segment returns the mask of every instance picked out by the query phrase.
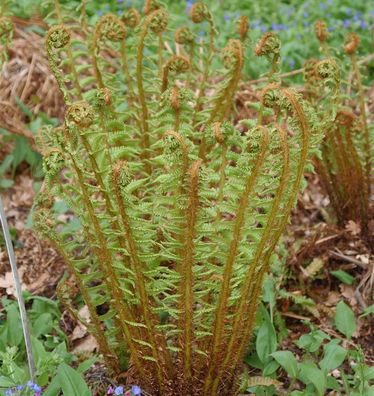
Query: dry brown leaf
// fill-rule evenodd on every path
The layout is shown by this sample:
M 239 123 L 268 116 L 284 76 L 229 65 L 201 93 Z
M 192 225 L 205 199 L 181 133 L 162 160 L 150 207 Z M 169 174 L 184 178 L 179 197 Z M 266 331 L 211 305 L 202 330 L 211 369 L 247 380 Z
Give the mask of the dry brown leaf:
M 361 228 L 359 224 L 351 220 L 349 220 L 345 228 L 350 233 L 355 236 L 360 234 L 361 232 Z
M 0 288 L 5 289 L 7 294 L 12 296 L 17 297 L 16 289 L 14 283 L 13 276 L 12 272 L 6 272 L 4 276 L 0 277 Z M 18 270 L 18 271 L 21 281 L 25 270 L 23 267 Z M 26 286 L 21 282 L 22 291 L 23 290 L 27 290 Z
M 98 345 L 96 340 L 95 339 L 92 335 L 89 335 L 86 337 L 73 348 L 72 352 L 75 353 L 82 353 L 93 352 L 98 349 Z

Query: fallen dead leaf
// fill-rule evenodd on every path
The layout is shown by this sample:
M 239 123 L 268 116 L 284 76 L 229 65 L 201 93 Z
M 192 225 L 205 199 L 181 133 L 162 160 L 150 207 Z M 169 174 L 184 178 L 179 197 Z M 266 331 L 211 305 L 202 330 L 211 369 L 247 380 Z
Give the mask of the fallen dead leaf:
M 15 297 L 17 297 L 16 289 L 15 286 L 12 272 L 6 272 L 4 276 L 0 277 L 0 288 L 6 289 L 6 293 Z M 19 276 L 21 280 L 25 271 L 25 270 L 22 266 L 18 271 Z M 22 285 L 21 283 L 22 290 L 27 290 L 26 286 L 21 281 Z
M 75 353 L 82 353 L 93 352 L 98 349 L 98 345 L 96 340 L 95 339 L 92 335 L 89 335 L 86 337 L 73 348 L 72 352 Z

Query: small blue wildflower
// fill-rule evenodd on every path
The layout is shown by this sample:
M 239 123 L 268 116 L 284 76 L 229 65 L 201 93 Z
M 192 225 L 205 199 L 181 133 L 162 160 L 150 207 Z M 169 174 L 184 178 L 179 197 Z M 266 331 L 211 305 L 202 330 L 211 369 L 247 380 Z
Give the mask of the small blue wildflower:
M 123 395 L 124 390 L 123 386 L 119 386 L 115 388 L 114 391 L 114 395 Z
M 10 388 L 6 390 L 5 395 L 6 396 L 10 396 L 14 394 L 13 389 Z
M 295 64 L 295 60 L 294 59 L 290 59 L 288 63 L 290 67 L 290 68 L 294 68 Z
M 97 13 L 98 16 L 102 16 L 104 14 L 103 10 L 98 10 Z
M 123 0 L 117 0 L 117 3 L 123 3 L 125 1 Z
M 26 385 L 31 388 L 33 389 L 33 387 L 37 384 L 35 384 L 31 381 L 29 380 Z
M 138 386 L 135 385 L 131 387 L 131 393 L 135 396 L 141 395 L 141 388 Z
M 350 16 L 352 13 L 352 9 L 348 8 L 347 8 L 345 12 L 346 14 L 346 15 Z
M 109 386 L 107 390 L 107 393 L 105 394 L 109 395 L 113 395 L 114 393 L 114 388 L 111 386 Z
M 33 388 L 34 392 L 39 393 L 41 392 L 42 388 L 36 384 L 35 384 Z
M 343 26 L 344 28 L 348 28 L 349 27 L 351 23 L 350 20 L 346 19 L 344 19 L 343 22 Z
M 331 32 L 335 30 L 336 29 L 332 26 L 330 26 L 327 28 L 328 32 Z
M 192 6 L 194 2 L 191 0 L 187 0 L 186 5 L 186 12 L 188 13 L 192 7 Z
M 230 20 L 230 16 L 227 14 L 224 15 L 224 20 L 226 21 Z
M 264 33 L 267 31 L 267 27 L 265 25 L 261 25 L 260 28 L 261 32 Z
M 303 14 L 304 18 L 306 18 L 310 15 L 309 14 L 308 12 L 304 12 Z
M 278 25 L 276 23 L 272 23 L 271 28 L 273 30 L 278 30 Z
M 320 1 L 319 6 L 322 10 L 326 10 L 327 6 L 325 3 L 321 2 Z
M 359 21 L 362 15 L 362 13 L 360 12 L 358 12 L 354 15 L 353 20 L 355 21 Z
M 279 24 L 278 26 L 278 30 L 282 30 L 280 31 L 284 30 L 287 30 L 288 28 L 288 26 L 284 24 Z
M 306 27 L 310 26 L 310 22 L 305 22 L 303 23 L 304 27 Z
M 368 27 L 368 23 L 367 25 L 366 21 L 362 20 L 360 23 L 360 28 L 363 29 L 369 28 Z
M 17 385 L 16 388 L 18 390 L 23 390 L 24 386 L 22 385 Z
M 201 30 L 201 32 L 200 30 L 198 34 L 201 38 L 202 37 L 205 35 L 205 31 Z
M 331 0 L 327 0 L 327 4 L 331 5 L 333 1 Z

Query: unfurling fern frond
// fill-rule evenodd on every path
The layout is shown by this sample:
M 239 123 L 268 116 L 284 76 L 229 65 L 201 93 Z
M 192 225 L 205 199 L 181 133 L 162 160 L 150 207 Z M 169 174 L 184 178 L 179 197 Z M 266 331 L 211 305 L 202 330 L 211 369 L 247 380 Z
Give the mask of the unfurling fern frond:
M 239 39 L 231 39 L 215 60 L 217 31 L 207 5 L 199 2 L 192 7 L 191 18 L 194 23 L 208 24 L 209 42 L 195 42 L 195 36 L 189 28 L 180 28 L 175 37 L 177 44 L 184 47 L 182 53 L 165 55 L 164 36 L 170 34 L 167 30 L 168 15 L 159 2 L 147 1 L 143 18 L 130 9 L 121 19 L 113 15 L 102 16 L 94 28 L 87 27 L 80 36 L 63 24 L 51 29 L 47 36 L 47 49 L 52 71 L 58 80 L 68 106 L 63 125 L 55 130 L 44 129 L 39 138 L 44 156 L 45 183 L 35 203 L 35 224 L 42 235 L 51 239 L 67 263 L 90 313 L 88 329 L 96 339 L 103 357 L 114 372 L 120 372 L 127 361 L 135 379 L 151 395 L 229 395 L 238 393 L 242 359 L 253 329 L 263 278 L 269 267 L 269 260 L 285 227 L 303 181 L 303 171 L 319 140 L 318 127 L 312 110 L 297 93 L 272 82 L 262 92 L 257 120 L 243 120 L 243 125 L 252 125 L 247 132 L 239 132 L 233 123 L 235 94 L 238 88 L 245 60 L 244 42 L 248 33 L 248 21 L 243 17 L 239 22 Z M 275 73 L 278 64 L 280 43 L 276 37 L 266 36 L 258 48 L 258 55 L 268 55 Z M 53 203 L 55 198 L 66 201 L 71 215 L 63 219 L 53 212 Z M 58 292 L 73 314 L 79 319 L 69 290 L 62 284 Z M 223 66 L 212 80 L 213 61 Z

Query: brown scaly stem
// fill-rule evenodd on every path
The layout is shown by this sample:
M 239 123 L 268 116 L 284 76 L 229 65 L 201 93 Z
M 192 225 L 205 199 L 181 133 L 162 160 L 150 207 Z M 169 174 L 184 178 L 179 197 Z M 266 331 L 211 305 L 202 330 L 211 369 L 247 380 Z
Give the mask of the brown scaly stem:
M 149 161 L 149 150 L 150 146 L 149 129 L 149 116 L 143 82 L 143 55 L 145 44 L 145 39 L 148 33 L 148 31 L 152 23 L 158 18 L 166 17 L 165 11 L 160 10 L 155 10 L 147 16 L 142 26 L 139 39 L 137 53 L 136 74 L 136 78 L 139 98 L 141 109 L 141 135 L 143 152 L 142 157 L 145 162 L 145 170 L 149 175 L 151 172 L 151 167 Z M 159 26 L 160 30 L 163 26 Z
M 66 47 L 66 51 L 68 56 L 69 62 L 70 70 L 73 76 L 73 83 L 75 88 L 77 92 L 78 99 L 81 100 L 83 99 L 82 95 L 82 91 L 79 82 L 78 75 L 76 70 L 72 52 L 70 45 L 68 44 Z M 59 2 L 58 0 L 54 0 L 54 2 L 58 23 L 63 26 L 63 21 L 62 14 Z
M 347 145 L 349 152 L 349 154 L 352 159 L 354 164 L 354 168 L 356 171 L 355 177 L 357 181 L 357 186 L 361 186 L 364 185 L 365 179 L 360 162 L 360 159 L 353 143 L 351 135 L 351 130 L 348 126 L 346 129 L 346 135 Z M 361 225 L 364 235 L 367 231 L 368 223 L 368 214 L 369 210 L 368 205 L 369 199 L 367 195 L 363 192 L 357 189 L 356 193 L 359 197 L 359 209 L 361 221 Z
M 52 242 L 53 247 L 58 251 L 61 256 L 68 267 L 71 274 L 73 274 L 79 290 L 85 303 L 87 306 L 90 316 L 91 323 L 90 324 L 90 328 L 92 325 L 94 329 L 93 334 L 106 363 L 111 369 L 114 373 L 119 374 L 120 369 L 120 365 L 115 353 L 112 350 L 107 342 L 105 335 L 103 335 L 103 326 L 97 313 L 96 309 L 91 300 L 90 296 L 86 287 L 82 281 L 80 275 L 71 260 L 65 252 L 60 246 L 62 246 L 62 242 Z
M 353 71 L 356 77 L 356 81 L 358 90 L 358 95 L 360 111 L 360 115 L 362 119 L 362 124 L 364 132 L 364 140 L 365 162 L 365 175 L 366 183 L 367 195 L 369 198 L 371 191 L 371 164 L 370 143 L 369 132 L 367 120 L 365 101 L 365 96 L 362 84 L 361 74 L 358 67 L 356 57 L 353 52 L 350 56 Z
M 226 66 L 231 69 L 230 72 L 231 75 L 228 83 L 224 89 L 218 95 L 207 124 L 208 126 L 212 121 L 222 122 L 225 116 L 229 111 L 232 105 L 234 96 L 241 76 L 241 71 L 244 64 L 242 43 L 238 40 L 231 40 L 224 50 L 224 62 Z M 207 149 L 205 136 L 203 136 L 199 148 L 199 158 L 205 159 Z
M 269 135 L 266 128 L 262 128 L 263 134 L 259 154 L 253 169 L 246 182 L 245 188 L 241 196 L 234 225 L 233 234 L 231 241 L 227 259 L 224 268 L 223 280 L 215 316 L 212 341 L 208 358 L 209 362 L 209 367 L 204 384 L 204 389 L 203 394 L 207 395 L 211 387 L 214 380 L 219 359 L 219 354 L 221 347 L 224 323 L 226 319 L 227 305 L 230 294 L 230 284 L 234 262 L 236 257 L 241 237 L 242 228 L 244 223 L 246 209 L 254 187 L 257 178 L 265 159 L 265 156 L 269 142 Z
M 254 301 L 256 306 L 251 308 L 247 317 L 249 320 L 244 321 L 242 329 L 244 329 L 236 354 L 236 360 L 232 361 L 232 367 L 235 368 L 240 364 L 240 360 L 244 353 L 246 346 L 254 325 L 258 302 L 262 286 L 263 277 L 268 270 L 269 264 L 269 259 L 287 223 L 289 216 L 297 198 L 297 194 L 303 177 L 304 169 L 307 159 L 310 142 L 310 128 L 300 105 L 292 92 L 286 89 L 282 89 L 281 91 L 284 96 L 287 97 L 295 112 L 296 117 L 299 121 L 302 134 L 301 151 L 295 179 L 289 195 L 293 199 L 288 199 L 284 209 L 283 210 L 283 215 L 280 221 L 270 247 L 268 249 L 263 261 L 265 267 L 263 271 L 261 271 L 263 275 L 259 278 L 257 282 L 253 287 L 253 291 L 250 297 L 250 301 Z
M 90 234 L 86 235 L 90 238 L 94 250 L 98 258 L 103 270 L 106 275 L 104 278 L 108 289 L 112 291 L 113 299 L 113 304 L 117 311 L 121 320 L 121 325 L 124 338 L 131 352 L 131 357 L 138 372 L 145 380 L 147 377 L 142 364 L 138 355 L 138 349 L 134 342 L 134 332 L 130 332 L 127 321 L 133 322 L 134 320 L 133 316 L 126 303 L 124 303 L 126 300 L 122 292 L 116 276 L 113 269 L 114 268 L 112 260 L 111 254 L 107 249 L 107 241 L 101 230 L 100 225 L 98 221 L 86 187 L 84 177 L 74 157 L 71 153 L 68 153 L 74 170 L 77 176 L 77 180 L 81 189 L 83 201 L 87 210 L 97 238 L 98 239 L 100 248 L 96 245 L 95 240 L 91 240 L 92 239 Z
M 192 125 L 196 128 L 197 120 L 197 114 L 201 111 L 202 107 L 202 99 L 205 94 L 205 89 L 207 84 L 213 58 L 214 50 L 214 42 L 216 34 L 216 30 L 211 15 L 208 21 L 210 26 L 209 41 L 208 51 L 207 55 L 207 59 L 204 66 L 203 74 L 199 89 L 198 98 L 197 96 L 193 117 Z
M 108 344 L 107 340 L 103 334 L 102 324 L 87 289 L 84 284 L 80 276 L 80 274 L 72 262 L 73 260 L 66 252 L 63 248 L 64 243 L 57 233 L 53 231 L 54 232 L 48 234 L 52 245 L 59 253 L 68 267 L 70 273 L 74 275 L 78 288 L 87 306 L 90 316 L 91 322 L 90 326 L 94 329 L 93 334 L 99 346 L 99 348 L 108 366 L 115 373 L 119 371 L 119 364 L 118 360 Z M 40 205 L 39 207 L 41 211 L 47 210 L 46 214 L 49 218 L 50 213 L 47 207 Z M 41 191 L 46 191 L 45 183 L 42 184 Z M 37 216 L 41 212 L 36 211 L 34 216 Z M 45 222 L 42 218 L 41 221 Z
M 251 262 L 241 289 L 239 303 L 237 307 L 230 338 L 228 343 L 225 347 L 225 357 L 223 362 L 220 366 L 218 370 L 212 386 L 211 395 L 213 396 L 217 394 L 219 385 L 222 378 L 223 373 L 227 373 L 231 370 L 228 366 L 231 360 L 235 360 L 235 348 L 242 325 L 245 310 L 248 304 L 251 287 L 255 279 L 255 272 L 260 271 L 258 266 L 261 266 L 261 257 L 267 244 L 271 239 L 272 234 L 277 217 L 287 184 L 290 172 L 289 165 L 289 150 L 286 133 L 281 127 L 276 126 L 280 137 L 282 149 L 282 161 L 283 165 L 278 188 L 275 194 L 272 207 L 268 217 L 267 224 L 260 242 L 257 246 L 254 256 L 253 261 Z
M 133 103 L 134 94 L 134 90 L 132 84 L 132 79 L 129 72 L 128 61 L 126 51 L 126 44 L 125 40 L 121 40 L 121 49 L 122 65 L 124 76 L 125 76 L 128 89 L 128 93 L 127 98 L 130 109 Z
M 183 376 L 184 384 L 187 388 L 192 383 L 193 373 L 193 351 L 194 337 L 193 328 L 194 330 L 193 321 L 194 300 L 193 291 L 193 268 L 195 247 L 194 245 L 195 231 L 199 201 L 198 192 L 198 186 L 199 170 L 203 161 L 197 159 L 192 165 L 190 171 L 189 191 L 188 194 L 189 198 L 188 205 L 186 212 L 186 220 L 187 218 L 185 233 L 183 255 L 181 266 L 182 270 L 180 307 L 181 311 L 180 327 L 183 331 L 180 342 L 182 353 Z
M 143 265 L 139 257 L 138 250 L 132 231 L 130 222 L 124 202 L 121 195 L 121 188 L 120 184 L 121 170 L 125 165 L 121 162 L 116 165 L 113 171 L 114 171 L 113 179 L 115 196 L 124 230 L 128 244 L 129 252 L 131 256 L 131 267 L 135 274 L 137 287 L 139 292 L 140 302 L 142 313 L 147 330 L 150 346 L 151 344 L 152 355 L 155 360 L 156 370 L 160 391 L 162 392 L 164 388 L 164 383 L 167 382 L 167 378 L 164 378 L 160 363 L 165 360 L 170 371 L 169 376 L 173 369 L 170 354 L 165 343 L 158 345 L 163 339 L 163 337 L 157 335 L 155 330 L 156 322 L 151 310 L 152 303 L 146 289 L 146 284 L 143 272 Z M 163 354 L 163 359 L 159 357 L 159 353 Z

